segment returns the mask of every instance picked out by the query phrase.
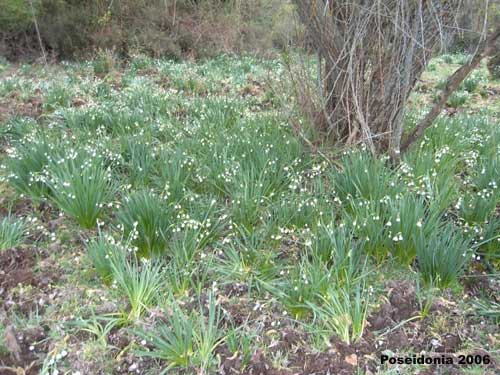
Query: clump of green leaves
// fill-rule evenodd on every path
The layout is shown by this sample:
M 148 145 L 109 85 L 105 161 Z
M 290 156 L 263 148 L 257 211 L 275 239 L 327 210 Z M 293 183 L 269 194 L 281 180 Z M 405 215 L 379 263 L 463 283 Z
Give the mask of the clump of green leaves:
M 70 105 L 72 97 L 70 90 L 65 85 L 57 84 L 49 88 L 44 97 L 44 109 L 47 111 L 53 111 L 61 107 L 67 107 Z
M 104 165 L 104 161 L 100 159 L 93 159 L 81 153 L 77 153 L 50 163 L 49 168 L 50 177 L 47 182 L 51 189 L 52 195 L 52 199 L 57 206 L 69 216 L 78 222 L 78 224 L 84 228 L 94 228 L 106 205 L 110 203 L 112 197 L 115 189 L 113 184 L 111 171 Z
M 147 186 L 151 181 L 151 177 L 153 174 L 153 170 L 155 166 L 156 159 L 152 150 L 153 145 L 149 144 L 142 139 L 142 137 L 132 136 L 125 136 L 121 138 L 122 155 L 125 173 L 128 181 L 134 186 Z
M 470 96 L 469 92 L 463 91 L 456 91 L 450 95 L 447 102 L 448 106 L 449 106 L 453 108 L 457 108 L 462 106 L 469 100 Z
M 487 221 L 500 200 L 500 190 L 498 186 L 498 176 L 500 172 L 500 158 L 497 155 L 481 159 L 476 167 L 476 171 L 471 178 L 471 183 L 466 187 L 468 188 L 464 194 L 460 202 L 460 215 L 468 224 L 481 224 Z
M 185 196 L 189 186 L 193 167 L 193 160 L 179 152 L 175 152 L 161 151 L 159 157 L 159 161 L 156 168 L 158 177 L 155 180 L 155 184 L 158 185 L 170 202 L 180 202 Z
M 311 248 L 312 259 L 317 259 L 326 265 L 332 267 L 332 271 L 337 281 L 348 284 L 360 276 L 365 258 L 363 250 L 364 243 L 363 240 L 354 240 L 354 235 L 351 229 L 344 226 L 339 228 L 334 228 L 334 223 L 327 225 L 320 225 L 313 237 Z
M 419 241 L 417 248 L 417 255 L 418 269 L 424 282 L 424 286 L 436 286 L 442 288 L 448 287 L 456 283 L 464 271 L 467 264 L 471 257 L 470 244 L 468 239 L 463 236 L 460 232 L 456 231 L 452 225 L 449 224 L 439 228 L 428 238 L 424 241 Z
M 304 258 L 298 266 L 294 266 L 287 270 L 286 275 L 284 279 L 276 293 L 287 310 L 296 319 L 301 319 L 305 318 L 311 314 L 311 303 L 317 302 L 320 297 L 326 293 L 331 277 L 331 269 L 325 264 L 318 259 L 309 260 Z
M 431 208 L 426 207 L 424 200 L 411 194 L 407 194 L 397 199 L 390 202 L 390 218 L 386 225 L 389 229 L 388 234 L 392 241 L 391 251 L 402 264 L 409 265 L 413 261 L 416 255 L 416 249 L 418 242 L 429 237 L 432 233 L 436 232 L 440 217 L 440 212 Z
M 130 322 L 136 322 L 144 313 L 158 301 L 158 297 L 165 280 L 164 270 L 164 266 L 161 262 L 155 261 L 140 261 L 136 258 L 129 259 L 125 256 L 112 257 L 111 268 L 114 280 L 116 283 L 118 293 L 127 299 L 129 306 L 129 311 L 124 320 Z
M 284 276 L 279 289 L 274 291 L 288 311 L 297 319 L 304 318 L 312 313 L 311 304 L 320 304 L 321 299 L 328 291 L 330 285 L 334 284 L 339 287 L 349 288 L 364 277 L 365 262 L 366 258 L 362 248 L 362 241 L 353 240 L 353 234 L 351 230 L 344 228 L 334 228 L 332 223 L 328 225 L 320 225 L 312 235 L 313 239 L 306 242 L 307 251 L 301 259 L 298 265 L 293 265 L 284 270 Z
M 37 122 L 32 118 L 28 118 L 20 116 L 13 116 L 4 122 L 0 131 L 0 142 L 9 142 L 14 143 L 20 140 L 25 137 L 38 126 Z
M 454 56 L 449 54 L 443 54 L 441 57 L 442 60 L 447 64 L 453 64 L 454 62 Z
M 3 218 L 0 222 L 0 250 L 3 250 L 15 247 L 21 244 L 26 236 L 27 225 L 25 221 L 21 219 L 16 219 L 10 215 Z
M 116 58 L 113 54 L 113 52 L 109 51 L 99 50 L 98 55 L 91 63 L 94 74 L 99 75 L 105 75 L 111 72 L 115 68 L 116 64 Z
M 415 293 L 419 308 L 420 312 L 420 316 L 423 320 L 428 316 L 432 307 L 434 300 L 436 296 L 436 289 L 432 283 L 426 287 L 422 286 L 420 280 L 416 279 L 416 284 Z
M 471 191 L 467 191 L 464 195 L 460 203 L 460 215 L 467 223 L 484 223 L 496 207 L 496 192 L 489 189 L 484 189 L 477 192 Z
M 100 235 L 99 237 L 90 241 L 86 247 L 86 253 L 93 265 L 97 273 L 105 284 L 110 284 L 113 279 L 113 271 L 112 262 L 117 260 L 119 256 L 124 256 L 123 254 L 124 250 L 117 244 L 109 238 L 107 238 L 103 235 Z
M 344 222 L 349 223 L 352 227 L 353 235 L 363 242 L 362 248 L 366 254 L 371 256 L 379 263 L 385 260 L 389 254 L 392 244 L 391 236 L 389 235 L 390 227 L 388 226 L 390 213 L 386 202 L 376 201 L 368 201 L 361 199 L 350 201 L 349 208 L 342 217 Z
M 348 344 L 357 342 L 362 336 L 365 328 L 370 298 L 368 290 L 362 281 L 353 286 L 344 285 L 340 286 L 332 284 L 325 295 L 320 296 L 320 303 L 316 304 L 309 303 L 319 327 L 322 327 L 324 336 L 329 337 L 333 332 L 339 339 Z
M 43 135 L 37 138 L 34 142 L 24 142 L 18 144 L 14 152 L 6 160 L 6 165 L 9 172 L 8 177 L 9 182 L 18 192 L 27 196 L 35 200 L 40 200 L 49 193 L 49 188 L 46 183 L 46 167 L 53 153 L 53 147 Z
M 479 85 L 481 81 L 476 77 L 469 77 L 469 78 L 465 80 L 463 84 L 465 91 L 467 91 L 469 93 L 474 93 Z
M 362 198 L 366 200 L 381 200 L 384 196 L 393 194 L 399 190 L 400 188 L 395 181 L 393 172 L 385 166 L 382 159 L 375 158 L 366 152 L 352 152 L 342 157 L 341 161 L 342 169 L 340 170 L 335 169 L 331 171 L 330 176 L 335 188 L 335 190 L 341 200 L 346 201 L 349 197 L 354 198 Z
M 492 319 L 497 325 L 500 324 L 500 303 L 494 301 L 488 300 L 480 300 L 475 303 L 475 308 L 477 313 L 482 316 Z
M 156 326 L 154 332 L 139 331 L 136 333 L 154 347 L 150 350 L 137 350 L 138 355 L 165 360 L 168 364 L 162 374 L 176 368 L 187 368 L 194 366 L 200 369 L 205 373 L 215 364 L 214 350 L 220 345 L 224 338 L 220 328 L 221 310 L 216 304 L 215 299 L 210 292 L 208 299 L 208 316 L 204 316 L 204 309 L 201 305 L 198 314 L 194 313 L 188 314 L 184 312 L 174 299 L 169 300 L 169 307 L 171 311 L 165 323 Z
M 481 233 L 481 239 L 477 246 L 478 248 L 478 254 L 485 257 L 488 261 L 498 262 L 500 259 L 500 219 L 495 217 L 489 220 L 485 225 Z
M 99 345 L 100 350 L 106 351 L 108 348 L 108 338 L 113 329 L 114 329 L 122 322 L 119 316 L 113 314 L 97 316 L 93 313 L 91 317 L 85 319 L 80 317 L 68 323 L 68 327 L 74 327 L 80 331 L 92 335 L 95 340 Z
M 482 82 L 486 81 L 486 79 L 483 75 L 481 71 L 474 71 L 470 76 L 465 79 L 462 85 L 464 90 L 468 92 L 469 93 L 474 93 Z
M 205 248 L 216 239 L 221 229 L 223 220 L 216 217 L 213 207 L 216 201 L 212 201 L 210 205 L 199 202 L 183 210 L 178 210 L 178 215 L 179 221 L 173 229 L 173 233 L 168 244 L 169 249 L 168 253 L 176 264 L 181 268 L 189 267 L 195 261 L 196 257 L 201 250 Z
M 277 254 L 273 251 L 264 251 L 268 240 L 268 234 L 261 230 L 255 231 L 249 231 L 242 227 L 236 227 L 238 235 L 228 244 L 222 244 L 222 254 L 215 264 L 214 267 L 219 277 L 220 284 L 229 283 L 245 283 L 251 291 L 254 287 L 258 290 L 276 277 L 278 272 L 277 265 Z
M 132 193 L 132 194 L 126 198 L 122 208 L 117 214 L 117 219 L 123 227 L 125 235 L 130 237 L 132 242 L 138 249 L 141 255 L 149 256 L 166 251 L 170 231 L 174 222 L 174 210 L 172 205 L 168 204 L 166 200 L 152 192 L 147 190 Z
M 194 328 L 192 322 L 175 301 L 172 301 L 172 311 L 167 324 L 162 324 L 157 326 L 154 333 L 150 333 L 139 331 L 136 333 L 145 340 L 150 342 L 154 348 L 153 350 L 138 350 L 137 355 L 151 357 L 165 360 L 168 364 L 163 373 L 165 373 L 174 368 L 188 368 L 191 362 L 194 352 Z

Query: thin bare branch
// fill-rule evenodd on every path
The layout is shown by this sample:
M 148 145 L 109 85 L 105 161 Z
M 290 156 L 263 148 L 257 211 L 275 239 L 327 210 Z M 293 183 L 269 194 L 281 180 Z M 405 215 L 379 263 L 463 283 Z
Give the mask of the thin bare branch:
M 500 27 L 497 28 L 487 39 L 480 43 L 474 56 L 470 61 L 455 71 L 448 79 L 439 99 L 424 118 L 407 137 L 401 149 L 402 152 L 406 151 L 423 133 L 434 121 L 442 111 L 452 93 L 456 90 L 469 74 L 473 70 L 477 67 L 484 58 L 489 56 L 496 51 L 495 41 L 500 38 Z

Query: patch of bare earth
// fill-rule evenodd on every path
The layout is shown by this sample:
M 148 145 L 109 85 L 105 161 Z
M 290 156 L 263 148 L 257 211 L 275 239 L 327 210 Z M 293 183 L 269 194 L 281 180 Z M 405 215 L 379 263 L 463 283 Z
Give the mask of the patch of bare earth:
M 376 373 L 383 352 L 418 354 L 423 351 L 430 357 L 440 357 L 444 354 L 455 357 L 463 344 L 466 337 L 462 333 L 464 323 L 456 305 L 440 298 L 433 303 L 429 317 L 422 319 L 418 318 L 419 308 L 413 284 L 407 281 L 391 281 L 386 284 L 386 299 L 377 311 L 370 315 L 363 337 L 359 342 L 348 345 L 332 336 L 329 349 L 320 353 L 315 352 L 306 346 L 307 335 L 291 324 L 286 324 L 279 330 L 279 339 L 268 346 L 265 352 L 260 350 L 254 353 L 248 365 L 244 366 L 242 356 L 237 353 L 232 353 L 224 346 L 218 349 L 218 354 L 222 359 L 219 371 L 223 375 L 238 374 L 261 375 L 338 374 L 352 374 L 359 370 L 367 374 Z M 273 367 L 271 357 L 278 352 L 287 353 L 288 366 L 284 369 Z M 432 327 L 431 319 L 437 316 L 446 316 L 446 325 L 437 337 Z M 497 365 L 494 361 L 490 364 L 484 367 L 485 374 L 494 374 Z M 456 365 L 445 368 L 451 374 L 461 374 L 461 368 Z M 427 366 L 425 374 L 434 374 L 438 369 L 434 366 Z M 234 307 L 229 309 L 232 313 L 240 311 Z M 489 354 L 483 350 L 482 354 Z
M 49 254 L 45 251 L 36 247 L 29 246 L 12 248 L 0 252 L 0 298 L 2 302 L 0 309 L 0 318 L 6 329 L 4 333 L 4 342 L 9 352 L 8 354 L 0 355 L 0 375 L 6 374 L 37 374 L 43 357 L 47 351 L 46 331 L 44 327 L 16 327 L 11 320 L 14 313 L 26 317 L 33 312 L 43 313 L 44 307 L 52 293 L 52 285 L 58 278 L 57 273 L 51 271 L 50 265 L 43 265 L 44 258 Z M 37 272 L 36 267 L 42 263 L 43 271 Z

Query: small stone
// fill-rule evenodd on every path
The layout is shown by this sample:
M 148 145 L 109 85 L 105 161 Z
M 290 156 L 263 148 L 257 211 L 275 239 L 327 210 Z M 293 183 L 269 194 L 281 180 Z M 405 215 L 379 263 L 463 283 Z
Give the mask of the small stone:
M 133 363 L 130 367 L 129 365 L 128 371 L 131 372 L 135 371 L 138 367 L 137 363 Z
M 437 347 L 441 346 L 441 343 L 438 341 L 440 340 L 434 339 L 431 340 L 431 344 L 433 347 Z

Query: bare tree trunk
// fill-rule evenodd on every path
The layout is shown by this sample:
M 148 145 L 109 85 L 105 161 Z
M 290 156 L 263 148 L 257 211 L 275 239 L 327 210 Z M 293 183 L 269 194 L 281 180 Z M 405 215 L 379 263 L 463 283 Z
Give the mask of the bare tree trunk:
M 450 96 L 461 84 L 472 70 L 476 68 L 484 58 L 489 56 L 497 50 L 495 44 L 500 35 L 500 27 L 496 27 L 498 28 L 485 40 L 481 43 L 476 53 L 469 63 L 465 64 L 457 70 L 449 77 L 438 102 L 434 105 L 425 117 L 407 137 L 401 149 L 402 152 L 406 151 L 423 133 L 434 121 L 442 111 Z
M 39 44 L 39 46 L 41 50 L 44 63 L 46 65 L 48 64 L 45 50 L 41 36 L 35 11 L 33 4 L 33 0 L 29 1 L 35 28 Z

